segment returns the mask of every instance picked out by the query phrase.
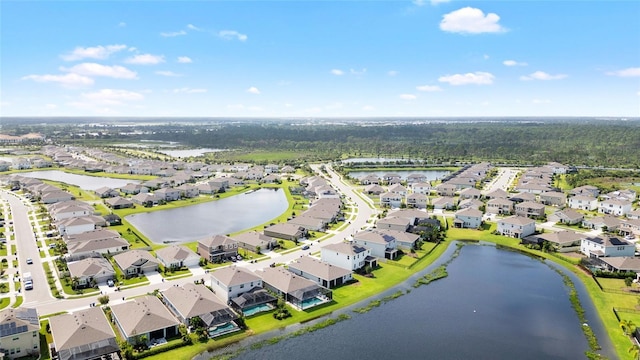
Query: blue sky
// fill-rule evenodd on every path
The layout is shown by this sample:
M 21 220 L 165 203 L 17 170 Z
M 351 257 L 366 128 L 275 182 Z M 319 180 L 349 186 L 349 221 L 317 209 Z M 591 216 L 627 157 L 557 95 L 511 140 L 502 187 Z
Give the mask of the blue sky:
M 449 116 L 589 116 L 640 117 L 640 1 L 415 1 L 66 1 L 1 1 L 0 8 L 0 116 L 212 116 L 216 117 Z

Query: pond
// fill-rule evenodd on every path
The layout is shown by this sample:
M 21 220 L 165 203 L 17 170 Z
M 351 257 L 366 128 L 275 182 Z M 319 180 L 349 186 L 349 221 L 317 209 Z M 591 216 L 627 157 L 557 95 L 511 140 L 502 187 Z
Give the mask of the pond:
M 218 149 L 201 148 L 197 149 L 191 149 L 173 150 L 169 150 L 165 149 L 157 150 L 157 152 L 161 153 L 177 158 L 183 158 L 200 156 L 212 152 L 217 152 L 226 151 L 223 149 Z
M 376 175 L 379 178 L 386 174 L 392 173 L 400 175 L 402 180 L 406 180 L 409 175 L 414 174 L 418 174 L 425 175 L 428 181 L 431 181 L 441 179 L 447 176 L 452 172 L 444 170 L 403 170 L 399 171 L 395 170 L 391 170 L 389 171 L 357 171 L 349 172 L 348 175 L 352 178 L 359 179 L 365 176 L 372 174 Z
M 210 202 L 179 208 L 130 215 L 125 218 L 135 227 L 155 243 L 186 242 L 195 241 L 216 234 L 228 234 L 250 228 L 264 223 L 279 216 L 287 210 L 288 204 L 284 191 L 280 189 L 269 189 L 265 188 L 248 193 L 238 195 Z
M 352 318 L 320 330 L 263 347 L 259 350 L 242 352 L 236 359 L 275 359 L 288 358 L 291 353 L 301 359 L 582 359 L 589 348 L 581 329 L 581 325 L 568 297 L 568 291 L 559 275 L 545 263 L 524 255 L 490 246 L 468 245 L 463 247 L 459 256 L 447 267 L 449 277 L 415 289 L 405 283 L 398 288 L 412 291 L 362 315 L 348 311 Z M 611 359 L 616 358 L 599 319 L 581 284 L 571 275 L 576 285 L 589 322 L 603 348 L 602 353 Z M 274 331 L 270 336 L 282 335 L 281 331 Z M 210 357 L 203 353 L 198 360 Z M 250 346 L 248 342 L 236 346 Z
M 341 160 L 343 164 L 344 163 L 378 163 L 382 164 L 383 163 L 400 162 L 405 163 L 409 161 L 416 162 L 421 162 L 421 160 L 414 159 L 392 158 L 382 158 L 384 157 L 377 158 L 371 157 L 369 158 L 352 158 Z
M 69 173 L 57 170 L 52 170 L 48 171 L 38 171 L 19 173 L 20 176 L 42 179 L 61 182 L 77 186 L 84 190 L 95 190 L 102 187 L 119 188 L 131 183 L 139 183 L 141 181 L 125 179 L 119 179 L 95 176 L 81 175 Z

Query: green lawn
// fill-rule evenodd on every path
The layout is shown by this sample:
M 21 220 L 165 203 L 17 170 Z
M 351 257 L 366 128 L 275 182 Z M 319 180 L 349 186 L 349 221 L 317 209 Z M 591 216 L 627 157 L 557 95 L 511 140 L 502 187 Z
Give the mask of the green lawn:
M 17 296 L 16 298 L 16 302 L 11 306 L 14 308 L 18 308 L 23 302 L 23 298 L 22 296 Z
M 169 278 L 187 276 L 191 274 L 191 272 L 186 268 L 181 268 L 183 269 L 172 270 L 174 271 L 168 270 L 167 272 L 163 271 L 160 271 L 161 276 L 164 278 Z
M 0 309 L 3 309 L 9 306 L 10 301 L 9 297 L 3 297 L 1 298 L 0 299 Z

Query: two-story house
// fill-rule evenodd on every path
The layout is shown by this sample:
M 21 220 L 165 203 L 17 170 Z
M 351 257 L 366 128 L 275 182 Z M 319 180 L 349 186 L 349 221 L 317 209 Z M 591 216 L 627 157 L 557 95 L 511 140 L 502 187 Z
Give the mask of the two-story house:
M 222 235 L 215 235 L 198 241 L 197 249 L 198 254 L 205 259 L 211 262 L 221 262 L 231 257 L 236 257 L 238 254 L 238 242 L 230 237 Z

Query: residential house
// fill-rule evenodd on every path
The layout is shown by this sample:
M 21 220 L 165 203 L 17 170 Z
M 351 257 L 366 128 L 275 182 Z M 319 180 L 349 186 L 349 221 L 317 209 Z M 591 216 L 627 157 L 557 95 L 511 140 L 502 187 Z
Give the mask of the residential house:
M 384 173 L 382 177 L 383 181 L 390 182 L 391 182 L 396 179 L 401 180 L 401 176 L 399 174 L 395 173 Z
M 437 195 L 439 196 L 448 197 L 453 197 L 458 189 L 456 185 L 447 183 L 443 183 L 439 184 L 435 187 Z
M 70 277 L 78 280 L 78 286 L 83 287 L 91 286 L 92 283 L 99 284 L 103 284 L 107 282 L 107 280 L 115 278 L 115 272 L 110 262 L 102 257 L 96 257 L 94 258 L 86 258 L 78 261 L 68 262 L 67 265 Z
M 108 226 L 115 226 L 123 224 L 121 219 L 118 215 L 111 213 L 112 214 L 107 214 L 103 216 L 103 218 Z
M 315 282 L 319 285 L 329 289 L 342 285 L 352 280 L 352 270 L 339 267 L 309 256 L 304 256 L 290 262 L 289 265 L 288 270 L 298 275 Z
M 445 210 L 453 209 L 455 206 L 455 199 L 452 197 L 446 196 L 442 196 L 444 197 L 439 197 L 432 200 L 432 204 L 434 209 L 447 209 Z
M 285 165 L 285 167 L 284 165 L 280 171 L 281 173 L 290 174 L 295 173 L 295 168 L 293 166 Z
M 380 197 L 380 206 L 396 208 L 401 206 L 403 198 L 402 195 L 390 192 L 386 192 L 388 193 L 381 194 Z
M 396 209 L 388 212 L 387 217 L 396 217 L 405 218 L 409 220 L 409 225 L 415 225 L 418 221 L 429 219 L 429 215 L 428 212 L 416 209 Z M 398 230 L 400 229 L 395 229 Z
M 374 174 L 369 174 L 363 177 L 359 180 L 361 185 L 370 185 L 374 184 L 376 185 L 380 185 L 381 182 L 379 178 Z
M 515 211 L 516 215 L 520 216 L 533 217 L 541 217 L 545 215 L 545 205 L 538 203 L 526 201 L 515 205 Z
M 382 219 L 381 219 L 376 222 L 376 227 L 379 229 L 387 229 L 401 231 L 407 231 L 411 225 L 414 225 L 409 218 L 405 217 L 392 216 L 388 216 Z
M 612 199 L 610 200 L 605 200 L 601 201 L 598 207 L 598 212 L 603 214 L 607 214 L 617 216 L 623 216 L 627 213 L 631 211 L 632 207 L 632 202 L 628 200 L 622 200 Z
M 417 234 L 401 231 L 386 229 L 377 229 L 374 230 L 383 236 L 392 236 L 395 240 L 396 248 L 401 249 L 408 251 L 415 249 L 420 236 Z
M 126 198 L 121 197 L 117 197 L 109 198 L 104 201 L 107 206 L 112 209 L 119 209 L 130 208 L 134 207 L 134 202 Z
M 406 201 L 407 207 L 411 208 L 426 209 L 428 203 L 428 199 L 427 195 L 419 193 L 411 193 L 406 197 Z
M 119 192 L 116 190 L 109 187 L 101 187 L 93 191 L 97 194 L 95 195 L 99 196 L 101 198 L 108 198 L 112 197 L 119 196 Z
M 570 208 L 565 209 L 561 210 L 555 212 L 548 217 L 548 221 L 560 223 L 570 225 L 580 224 L 584 219 L 584 215 Z
M 626 217 L 629 219 L 640 219 L 640 209 L 638 208 L 636 208 L 626 214 Z
M 209 183 L 201 183 L 197 185 L 198 191 L 199 189 L 199 194 L 214 194 L 220 192 L 220 187 L 216 185 Z
M 100 223 L 105 224 L 104 219 L 100 217 L 88 216 L 83 217 L 79 217 L 69 218 L 56 222 L 55 224 L 60 234 L 65 234 L 69 235 L 78 234 L 89 231 L 95 230 L 97 227 L 96 221 Z
M 113 321 L 123 337 L 127 341 L 132 344 L 136 344 L 144 338 L 148 342 L 154 343 L 156 340 L 169 338 L 178 335 L 178 326 L 180 323 L 162 303 L 158 297 L 151 295 L 147 295 L 142 297 L 138 297 L 120 304 L 111 305 L 111 310 Z
M 413 193 L 419 193 L 427 195 L 429 195 L 431 191 L 431 185 L 427 182 L 418 182 L 420 183 L 415 183 L 410 186 L 412 190 Z
M 640 219 L 626 219 L 621 222 L 619 230 L 621 234 L 626 235 L 630 237 L 640 236 Z
M 481 201 L 476 199 L 466 199 L 461 201 L 460 201 L 458 205 L 458 209 L 463 209 L 470 208 L 474 209 L 479 210 L 484 207 L 486 208 L 485 204 Z
M 407 176 L 407 183 L 410 184 L 423 183 L 428 181 L 427 177 L 425 174 L 417 173 L 412 173 Z
M 526 217 L 518 216 L 512 216 L 502 219 L 498 220 L 497 232 L 501 235 L 517 238 L 522 238 L 526 237 L 535 233 L 535 221 Z
M 229 178 L 213 178 L 208 181 L 209 185 L 214 188 L 222 189 L 226 190 L 230 187 L 229 182 Z M 219 191 L 220 190 L 216 191 L 219 192 Z
M 20 307 L 16 308 L 9 307 L 0 311 L 0 351 L 3 355 L 2 359 L 16 359 L 28 356 L 38 357 L 40 352 L 40 339 L 39 335 L 40 327 L 38 312 L 35 308 Z
M 362 268 L 367 265 L 374 269 L 377 265 L 377 260 L 371 253 L 371 249 L 351 242 L 342 242 L 321 247 L 321 259 L 323 261 L 336 266 L 354 271 Z
M 282 295 L 286 301 L 296 308 L 301 310 L 305 310 L 324 303 L 330 302 L 332 297 L 331 290 L 325 288 L 312 281 L 297 275 L 281 267 L 269 267 L 257 273 L 262 279 L 265 289 L 275 292 L 278 296 Z
M 568 198 L 568 206 L 573 209 L 585 210 L 590 211 L 596 210 L 598 207 L 598 202 L 597 198 L 585 195 L 577 195 Z
M 397 242 L 396 237 L 373 230 L 368 230 L 364 231 L 361 231 L 353 235 L 353 242 L 358 245 L 370 248 L 372 256 L 376 256 L 385 259 L 395 259 L 397 256 Z
M 180 268 L 185 267 L 189 268 L 198 266 L 201 256 L 185 246 L 179 245 L 172 245 L 155 251 L 157 259 L 163 264 L 165 268 Z
M 210 273 L 210 280 L 209 284 L 213 292 L 219 299 L 225 303 L 229 303 L 233 299 L 243 294 L 263 287 L 262 279 L 257 275 L 251 271 L 241 267 L 232 266 L 218 269 L 215 270 Z
M 239 326 L 233 322 L 239 317 L 230 307 L 221 302 L 212 291 L 202 284 L 187 283 L 181 286 L 175 285 L 161 292 L 162 300 L 166 306 L 182 324 L 189 326 L 191 319 L 197 317 L 201 319 L 207 329 L 215 331 L 215 335 L 218 336 L 239 330 Z M 224 331 L 216 331 L 218 327 Z
M 73 195 L 68 192 L 60 190 L 61 191 L 53 191 L 45 193 L 41 195 L 40 200 L 43 204 L 51 204 L 66 201 L 72 200 L 74 199 Z
M 65 360 L 83 360 L 102 359 L 105 357 L 111 359 L 111 354 L 117 355 L 120 351 L 115 334 L 103 310 L 99 307 L 92 307 L 82 310 L 53 316 L 49 318 L 49 324 L 53 341 L 51 352 L 54 359 Z
M 635 244 L 617 236 L 602 234 L 604 235 L 586 237 L 581 240 L 581 252 L 585 255 L 592 258 L 609 257 L 633 257 L 635 253 Z
M 78 234 L 69 234 L 63 235 L 63 240 L 67 246 L 68 254 L 68 258 L 70 261 L 82 259 L 88 257 L 97 257 L 106 254 L 112 254 L 127 250 L 130 244 L 124 239 L 120 235 L 117 231 L 104 229 L 96 229 L 98 230 L 89 231 Z
M 489 199 L 487 200 L 501 198 L 505 199 L 509 198 L 509 193 L 502 189 L 496 189 L 492 191 L 485 195 L 485 199 Z
M 581 226 L 591 229 L 595 230 L 599 230 L 613 232 L 617 231 L 620 227 L 622 222 L 621 220 L 613 216 L 609 215 L 604 216 L 591 218 L 592 219 L 584 219 Z
M 569 230 L 563 230 L 555 232 L 547 232 L 540 234 L 528 236 L 526 240 L 529 242 L 534 242 L 540 244 L 544 241 L 552 243 L 558 252 L 566 252 L 577 251 L 580 249 L 581 239 L 585 237 L 585 234 Z
M 184 198 L 193 198 L 198 196 L 200 192 L 197 186 L 190 184 L 183 184 L 176 187 L 174 188 L 179 191 L 180 191 L 180 196 Z
M 455 213 L 454 227 L 461 228 L 466 228 L 477 229 L 481 227 L 482 223 L 482 219 L 483 213 L 479 210 L 471 208 L 465 208 L 467 209 L 460 210 Z
M 363 191 L 365 194 L 372 195 L 379 195 L 387 191 L 381 186 L 377 184 L 372 184 L 366 186 Z
M 280 223 L 269 226 L 263 230 L 264 234 L 271 237 L 276 238 L 294 241 L 297 241 L 307 236 L 307 230 L 300 226 L 292 224 L 286 223 Z
M 134 195 L 140 193 L 145 193 L 149 191 L 150 190 L 146 187 L 139 184 L 130 183 L 120 188 L 120 191 L 125 194 L 132 195 Z
M 607 271 L 614 272 L 631 272 L 640 273 L 640 258 L 636 257 L 605 257 L 600 259 L 606 266 Z
M 239 247 L 246 249 L 253 252 L 259 253 L 270 250 L 278 246 L 277 241 L 273 238 L 262 233 L 255 231 L 247 232 L 231 237 L 237 242 Z
M 569 194 L 577 196 L 580 195 L 587 196 L 591 197 L 596 198 L 599 196 L 600 192 L 598 188 L 594 186 L 590 185 L 586 185 L 578 187 L 577 187 L 571 190 Z
M 113 259 L 117 265 L 122 271 L 125 276 L 129 277 L 141 274 L 156 272 L 160 263 L 156 258 L 151 255 L 151 253 L 145 250 L 130 250 L 113 256 Z
M 390 186 L 389 187 L 389 192 L 397 194 L 403 196 L 401 197 L 405 197 L 408 193 L 407 188 L 400 184 L 395 184 Z
M 545 205 L 558 206 L 565 206 L 567 199 L 566 194 L 560 192 L 553 191 L 549 192 L 544 192 L 539 195 L 541 203 Z
M 307 231 L 324 231 L 327 226 L 327 222 L 321 219 L 305 216 L 304 212 L 301 216 L 297 216 L 287 221 L 287 223 L 295 226 L 304 228 Z
M 157 197 L 159 201 L 168 201 L 166 202 L 179 200 L 181 196 L 181 194 L 180 190 L 172 188 L 162 188 L 157 190 L 152 194 Z
M 631 189 L 624 189 L 622 190 L 616 190 L 600 196 L 601 199 L 605 200 L 614 199 L 621 200 L 625 200 L 633 202 L 637 199 L 637 194 L 635 190 Z
M 238 245 L 237 241 L 227 236 L 221 235 L 216 235 L 200 240 L 198 240 L 197 251 L 200 256 L 210 262 L 221 262 L 231 257 L 236 257 L 238 254 Z
M 144 206 L 151 206 L 159 204 L 160 198 L 154 194 L 150 193 L 139 193 L 135 195 L 130 199 L 134 202 L 132 203 L 138 204 Z
M 279 165 L 275 164 L 266 164 L 264 168 L 265 173 L 270 174 L 278 173 L 279 171 Z
M 83 202 L 73 200 L 71 201 L 60 202 L 49 206 L 48 209 L 53 221 L 59 221 L 70 218 L 87 216 L 93 214 L 95 210 L 90 204 Z
M 475 188 L 466 188 L 462 190 L 459 192 L 460 199 L 480 199 L 481 195 L 481 191 Z
M 521 192 L 516 194 L 509 197 L 509 201 L 510 200 L 516 203 L 519 203 L 527 201 L 528 202 L 534 202 L 537 200 L 537 196 L 535 194 L 527 192 Z

